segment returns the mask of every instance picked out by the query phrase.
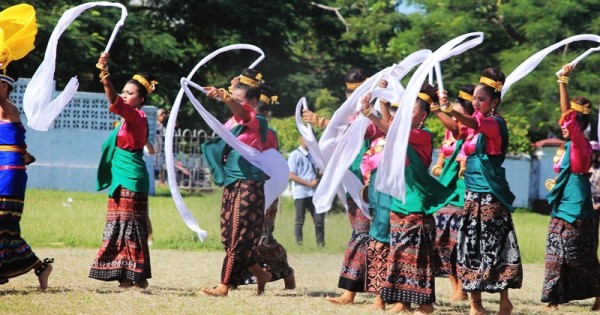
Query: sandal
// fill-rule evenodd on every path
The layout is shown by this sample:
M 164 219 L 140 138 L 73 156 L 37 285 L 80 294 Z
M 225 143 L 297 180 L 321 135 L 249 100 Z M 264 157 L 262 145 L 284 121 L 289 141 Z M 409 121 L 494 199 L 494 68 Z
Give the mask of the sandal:
M 54 262 L 54 259 L 52 258 L 45 258 L 42 263 L 41 265 L 40 265 L 34 269 L 35 275 L 39 277 L 48 267 L 48 266 Z

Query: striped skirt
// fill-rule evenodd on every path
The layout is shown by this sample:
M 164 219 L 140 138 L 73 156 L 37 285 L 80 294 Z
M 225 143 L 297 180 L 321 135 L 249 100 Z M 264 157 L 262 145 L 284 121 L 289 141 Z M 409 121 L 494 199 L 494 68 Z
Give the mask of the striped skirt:
M 395 212 L 390 212 L 391 232 L 391 247 L 388 259 L 388 269 L 386 279 L 381 292 L 382 299 L 387 303 L 403 302 L 421 304 L 430 304 L 435 302 L 434 261 L 435 222 L 433 216 L 420 213 L 405 215 Z
M 597 256 L 598 242 L 598 231 L 593 218 L 577 220 L 571 224 L 559 218 L 552 218 L 549 225 L 545 262 L 545 277 L 542 292 L 541 301 L 554 304 L 566 303 L 572 300 L 580 300 L 600 296 L 600 264 Z
M 103 236 L 103 243 L 94 260 L 89 274 L 90 278 L 106 281 L 117 281 L 130 280 L 134 282 L 140 282 L 151 278 L 150 256 L 148 245 L 148 227 L 147 222 L 148 194 L 131 191 L 120 186 L 115 192 L 112 198 L 108 198 L 108 208 Z
M 7 196 L 0 196 L 0 284 L 8 283 L 8 279 L 19 276 L 26 273 L 40 265 L 41 263 L 25 240 L 21 238 L 20 221 L 22 216 L 24 203 L 24 199 Z
M 447 277 L 450 275 L 456 275 L 456 264 L 457 250 L 456 248 L 458 236 L 458 232 L 462 217 L 464 212 L 462 207 L 457 207 L 449 204 L 435 212 L 436 235 L 435 244 L 436 256 L 435 254 L 436 277 Z
M 259 262 L 257 247 L 261 238 L 264 219 L 264 181 L 244 180 L 238 180 L 224 188 L 222 197 L 221 220 L 221 241 L 224 246 L 226 253 L 222 266 L 221 279 L 221 284 L 232 285 L 236 285 L 243 282 L 242 280 L 244 271 L 249 267 Z
M 390 247 L 389 243 L 383 243 L 373 238 L 371 238 L 368 244 L 367 253 L 366 272 L 367 270 L 366 283 L 366 292 L 380 294 L 382 288 L 386 278 L 389 252 L 390 252 Z
M 476 291 L 484 291 L 492 293 L 514 288 L 520 288 L 523 280 L 523 272 L 518 245 L 511 214 L 496 198 L 493 194 L 472 192 L 467 190 L 465 194 L 464 214 L 459 231 L 457 249 L 457 268 L 458 276 L 462 282 L 462 289 L 469 292 Z
M 366 251 L 370 237 L 369 236 L 370 220 L 362 212 L 362 211 L 351 198 L 348 198 L 348 215 L 352 229 L 352 234 L 346 249 L 338 283 L 338 287 L 353 292 L 364 292 L 365 288 L 366 264 Z
M 282 279 L 293 273 L 293 269 L 289 266 L 287 258 L 287 250 L 273 237 L 274 225 L 279 203 L 279 199 L 276 199 L 272 205 L 266 211 L 262 234 L 257 249 L 257 259 L 260 266 L 271 274 L 271 282 Z M 250 284 L 256 284 L 257 282 L 255 277 L 249 270 L 245 270 L 239 284 L 237 285 Z

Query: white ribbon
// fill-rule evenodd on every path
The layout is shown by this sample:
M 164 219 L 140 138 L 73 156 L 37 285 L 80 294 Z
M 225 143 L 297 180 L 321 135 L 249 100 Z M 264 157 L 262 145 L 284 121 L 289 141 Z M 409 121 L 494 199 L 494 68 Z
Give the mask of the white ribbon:
M 198 85 L 186 78 L 181 78 L 181 84 L 186 94 L 199 113 L 213 131 L 225 141 L 230 146 L 249 162 L 263 171 L 269 178 L 265 183 L 265 195 L 264 210 L 266 211 L 275 200 L 287 187 L 290 170 L 284 157 L 275 149 L 271 148 L 261 152 L 253 148 L 242 142 L 235 136 L 219 121 L 214 116 L 208 112 L 190 90 L 189 85 L 199 90 L 204 90 L 202 86 Z
M 558 48 L 570 43 L 577 41 L 591 41 L 600 42 L 600 36 L 591 34 L 582 34 L 578 35 L 572 36 L 550 46 L 536 53 L 527 59 L 516 68 L 506 79 L 502 89 L 502 96 L 506 95 L 505 94 L 512 85 L 535 69 L 540 62 L 550 53 Z M 600 49 L 600 47 L 589 50 L 573 61 L 572 65 L 578 62 L 594 51 Z M 557 75 L 561 75 L 558 72 Z
M 385 169 L 387 172 L 379 172 L 376 181 L 376 189 L 403 201 L 405 201 L 405 185 L 404 174 L 409 133 L 411 125 L 413 106 L 422 85 L 430 71 L 434 67 L 440 62 L 453 56 L 458 55 L 469 49 L 478 45 L 482 42 L 484 36 L 482 32 L 475 32 L 462 35 L 453 39 L 445 44 L 428 57 L 419 67 L 412 76 L 401 99 L 400 104 L 402 104 L 397 111 L 388 132 L 385 144 L 379 164 L 379 169 Z M 463 43 L 467 38 L 476 37 L 474 38 Z
M 66 105 L 73 97 L 77 90 L 79 84 L 76 76 L 72 77 L 62 92 L 52 102 L 53 81 L 55 69 L 56 51 L 58 40 L 67 27 L 84 11 L 95 6 L 109 6 L 116 7 L 121 9 L 121 17 L 119 21 L 116 25 L 104 52 L 108 52 L 120 27 L 122 26 L 127 15 L 127 10 L 122 4 L 102 1 L 99 2 L 89 2 L 72 8 L 64 12 L 57 24 L 50 37 L 46 50 L 44 59 L 36 71 L 26 89 L 23 98 L 23 109 L 28 120 L 27 125 L 34 129 L 41 131 L 47 131 L 54 120 L 62 111 Z
M 183 86 L 179 91 L 172 107 L 165 133 L 165 160 L 168 178 L 168 182 L 172 197 L 177 208 L 186 226 L 198 234 L 199 239 L 202 241 L 206 238 L 207 234 L 205 230 L 201 229 L 186 205 L 180 193 L 176 179 L 173 149 L 173 141 L 176 121 L 184 91 Z M 261 55 L 252 63 L 249 68 L 253 68 L 265 58 L 264 52 L 259 48 L 253 45 L 243 44 L 236 44 L 223 47 L 211 53 L 202 59 L 190 72 L 187 77 L 189 80 L 198 70 L 198 69 L 218 55 L 224 52 L 243 49 L 257 52 Z
M 365 215 L 369 217 L 368 205 L 360 197 L 361 181 L 348 170 L 350 166 L 355 159 L 364 143 L 364 135 L 367 129 L 370 124 L 370 120 L 362 115 L 358 115 L 347 130 L 339 139 L 330 160 L 336 163 L 329 163 L 324 172 L 323 177 L 313 197 L 313 202 L 318 213 L 327 212 L 331 207 L 335 191 L 334 188 L 338 186 L 342 181 L 348 192 L 357 203 Z M 371 87 L 372 91 L 372 99 L 379 97 L 392 103 L 398 102 L 404 91 L 400 81 L 413 67 L 422 62 L 431 54 L 431 50 L 420 50 L 406 57 L 400 64 L 389 67 L 381 71 L 373 78 L 373 82 L 367 81 L 363 85 Z M 387 88 L 372 88 L 378 85 L 383 76 L 390 77 Z M 350 178 L 357 179 L 352 182 Z

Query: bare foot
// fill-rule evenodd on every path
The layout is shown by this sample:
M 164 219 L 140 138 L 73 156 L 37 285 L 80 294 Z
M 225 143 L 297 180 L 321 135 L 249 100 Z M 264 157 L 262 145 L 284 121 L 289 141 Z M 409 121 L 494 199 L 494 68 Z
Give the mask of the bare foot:
M 388 311 L 391 313 L 396 313 L 409 312 L 413 310 L 410 307 L 410 303 L 400 302 L 399 302 L 395 304 L 395 306 L 391 309 Z
M 542 311 L 546 312 L 550 312 L 557 311 L 558 309 L 558 304 L 556 304 L 550 303 L 543 307 Z
M 596 297 L 595 300 L 594 304 L 591 309 L 591 311 L 600 311 L 600 297 Z
M 141 280 L 143 281 L 136 282 L 134 285 L 139 288 L 144 289 L 146 289 L 149 285 L 148 281 L 146 280 Z
M 132 288 L 134 285 L 133 281 L 129 280 L 121 280 L 119 286 L 119 288 L 126 289 Z
M 508 304 L 501 304 L 499 310 L 498 315 L 508 315 L 512 314 L 513 306 L 511 303 L 506 303 Z
M 435 311 L 434 310 L 433 304 L 423 304 L 418 307 L 418 309 L 412 314 L 418 315 L 422 315 L 431 314 Z
M 283 278 L 285 286 L 284 290 L 292 290 L 296 289 L 296 285 L 294 272 Z
M 470 308 L 469 315 L 485 315 L 485 310 L 483 306 L 482 305 L 481 301 L 477 302 L 473 302 L 472 300 Z
M 468 300 L 468 295 L 465 291 L 459 290 L 461 291 L 454 292 L 450 299 L 453 302 L 464 301 Z
M 221 297 L 226 297 L 228 293 L 229 288 L 227 285 L 223 284 L 219 284 L 218 286 L 213 289 L 204 288 L 203 291 L 206 295 L 210 296 Z
M 48 264 L 46 268 L 38 277 L 38 279 L 40 287 L 39 289 L 42 291 L 46 289 L 48 286 L 48 279 L 51 272 L 53 268 L 52 265 Z
M 373 304 L 367 306 L 367 309 L 372 310 L 385 310 L 385 303 L 381 297 L 380 295 L 376 295 L 375 300 L 374 298 Z
M 354 299 L 356 294 L 356 292 L 350 291 L 345 291 L 341 296 L 337 297 L 327 297 L 328 301 L 334 304 L 353 304 Z
M 264 293 L 266 284 L 272 279 L 272 275 L 268 272 L 264 271 L 266 272 L 262 275 L 261 276 L 257 276 L 257 295 L 261 295 Z

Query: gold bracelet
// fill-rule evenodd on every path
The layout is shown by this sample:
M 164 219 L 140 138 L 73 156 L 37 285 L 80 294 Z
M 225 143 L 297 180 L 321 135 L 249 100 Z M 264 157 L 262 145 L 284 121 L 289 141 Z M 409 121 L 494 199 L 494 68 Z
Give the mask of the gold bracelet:
M 446 106 L 440 106 L 440 110 L 441 110 L 446 113 L 451 113 L 453 109 L 452 106 L 448 105 L 444 105 Z
M 312 121 L 313 125 L 318 126 L 319 124 L 319 118 L 320 118 L 317 113 L 313 113 L 313 116 Z
M 229 92 L 223 88 L 221 88 L 217 89 L 223 93 L 223 97 L 222 95 L 221 100 L 223 102 L 229 102 L 232 98 L 231 94 L 227 93 Z
M 564 83 L 566 86 L 569 82 L 569 77 L 565 76 L 559 76 L 558 80 L 556 81 L 559 83 Z
M 101 82 L 103 82 L 105 78 L 106 78 L 111 75 L 110 74 L 107 70 L 102 70 L 99 75 L 100 81 Z
M 441 166 L 438 164 L 436 164 L 432 169 L 431 171 L 432 175 L 434 174 L 437 169 L 438 169 L 442 170 L 442 166 Z
M 430 106 L 430 111 L 436 111 L 440 110 L 440 106 L 434 103 L 433 102 Z
M 374 107 L 370 106 L 368 108 L 363 110 L 362 112 L 363 116 L 368 117 L 371 113 L 373 108 Z

